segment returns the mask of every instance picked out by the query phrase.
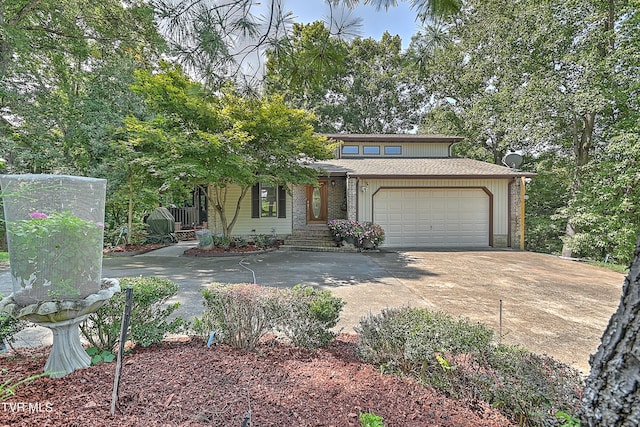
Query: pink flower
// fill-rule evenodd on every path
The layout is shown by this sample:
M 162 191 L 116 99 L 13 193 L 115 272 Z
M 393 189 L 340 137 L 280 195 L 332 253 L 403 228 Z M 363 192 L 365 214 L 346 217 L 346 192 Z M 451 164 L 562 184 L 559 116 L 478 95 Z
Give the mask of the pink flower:
M 104 228 L 104 226 L 105 226 L 103 222 L 96 222 L 96 226 L 98 226 L 100 228 Z
M 48 215 L 44 213 L 37 211 L 33 212 L 28 215 L 33 219 L 44 219 L 48 218 Z

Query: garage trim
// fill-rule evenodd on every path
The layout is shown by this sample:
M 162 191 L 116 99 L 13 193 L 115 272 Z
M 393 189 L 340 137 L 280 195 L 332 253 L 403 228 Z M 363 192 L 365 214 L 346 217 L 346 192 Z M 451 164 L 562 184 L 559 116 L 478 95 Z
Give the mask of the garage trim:
M 484 191 L 489 198 L 489 225 L 488 229 L 489 234 L 488 238 L 489 246 L 494 247 L 493 231 L 494 227 L 493 223 L 494 221 L 493 194 L 486 186 L 381 186 L 376 189 L 371 196 L 371 201 L 372 213 L 375 213 L 375 195 L 382 190 L 392 190 L 396 189 L 401 190 L 421 189 L 430 190 L 456 189 L 480 190 Z

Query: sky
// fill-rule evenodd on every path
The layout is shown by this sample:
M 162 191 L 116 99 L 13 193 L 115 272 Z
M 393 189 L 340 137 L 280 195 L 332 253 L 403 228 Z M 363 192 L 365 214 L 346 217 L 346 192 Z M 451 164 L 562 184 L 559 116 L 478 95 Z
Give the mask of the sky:
M 410 9 L 409 3 L 404 1 L 399 1 L 397 6 L 386 10 L 383 8 L 377 11 L 375 7 L 368 5 L 360 5 L 352 12 L 352 16 L 362 18 L 361 36 L 364 38 L 370 37 L 379 41 L 383 33 L 387 31 L 392 35 L 399 34 L 402 40 L 403 48 L 408 47 L 412 35 L 418 31 L 419 27 L 415 19 L 417 14 Z M 297 17 L 296 22 L 309 23 L 323 18 L 329 15 L 329 8 L 324 0 L 286 0 L 285 4 Z

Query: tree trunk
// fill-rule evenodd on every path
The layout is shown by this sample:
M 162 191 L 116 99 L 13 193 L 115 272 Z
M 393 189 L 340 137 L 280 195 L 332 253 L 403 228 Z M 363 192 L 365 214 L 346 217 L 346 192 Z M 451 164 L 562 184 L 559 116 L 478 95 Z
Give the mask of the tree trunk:
M 620 304 L 615 314 L 611 318 L 597 351 L 590 361 L 591 369 L 584 392 L 582 412 L 580 416 L 584 426 L 605 426 L 609 427 L 636 426 L 640 425 L 640 260 L 640 237 L 639 237 L 628 276 L 625 280 Z

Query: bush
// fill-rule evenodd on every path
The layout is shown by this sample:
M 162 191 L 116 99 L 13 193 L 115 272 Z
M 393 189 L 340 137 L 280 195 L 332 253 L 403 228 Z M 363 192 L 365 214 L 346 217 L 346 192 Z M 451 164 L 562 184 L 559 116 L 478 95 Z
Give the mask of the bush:
M 329 330 L 337 324 L 344 303 L 341 299 L 331 296 L 330 292 L 318 290 L 311 287 L 298 285 L 291 289 L 280 289 L 248 284 L 225 285 L 215 284 L 203 291 L 205 309 L 202 319 L 197 319 L 194 325 L 194 330 L 205 338 L 209 336 L 211 332 L 215 332 L 216 340 L 242 349 L 253 350 L 264 335 L 274 332 L 280 331 L 296 346 L 312 349 L 326 345 L 334 339 L 336 334 Z
M 535 355 L 521 348 L 491 344 L 493 333 L 486 326 L 448 315 L 417 308 L 386 309 L 379 315 L 370 315 L 362 319 L 358 328 L 358 353 L 364 360 L 379 366 L 382 370 L 412 376 L 427 384 L 458 398 L 481 399 L 495 406 L 520 425 L 537 426 L 558 425 L 558 412 L 575 413 L 578 407 L 582 383 L 579 373 L 574 369 L 547 356 Z
M 27 327 L 28 323 L 25 321 L 17 319 L 4 312 L 0 311 L 0 352 L 4 351 L 5 341 L 10 347 L 15 341 L 15 335 L 19 332 Z M 0 300 L 4 297 L 0 294 Z
M 359 222 L 351 220 L 339 219 L 334 219 L 327 223 L 328 228 L 334 239 L 339 242 L 344 240 L 352 242 L 357 248 L 374 249 L 384 242 L 385 234 L 381 226 L 372 222 L 367 221 L 363 222 Z
M 441 367 L 441 362 L 436 355 L 449 357 L 470 353 L 484 351 L 493 337 L 493 332 L 484 325 L 471 323 L 464 319 L 457 319 L 445 313 L 433 312 L 423 309 L 406 307 L 383 310 L 380 315 L 370 315 L 362 319 L 356 330 L 359 336 L 358 351 L 361 358 L 382 368 L 386 371 L 404 373 L 412 372 L 423 375 Z
M 187 327 L 186 322 L 180 316 L 170 321 L 168 319 L 181 304 L 177 303 L 167 305 L 166 301 L 177 294 L 178 285 L 166 279 L 155 277 L 140 277 L 138 278 L 120 278 L 120 284 L 122 289 L 129 287 L 133 288 L 133 301 L 128 338 L 136 343 L 144 347 L 160 342 L 169 333 L 180 333 Z M 103 351 L 112 351 L 119 337 L 123 312 L 125 304 L 125 291 L 115 295 L 104 305 L 91 315 L 80 325 L 81 333 L 93 347 Z
M 339 298 L 332 296 L 329 291 L 316 289 L 310 286 L 296 285 L 292 289 L 280 291 L 284 294 L 281 301 L 285 315 L 279 323 L 278 330 L 284 333 L 286 337 L 290 339 L 293 345 L 310 349 L 314 349 L 328 345 L 338 335 L 330 329 L 335 327 L 339 320 L 340 312 L 346 303 Z
M 546 355 L 534 354 L 519 346 L 495 346 L 485 356 L 485 360 L 480 360 L 475 369 L 460 370 L 457 380 L 461 385 L 474 387 L 478 397 L 496 407 L 507 416 L 524 426 L 560 426 L 557 413 L 577 413 L 580 406 L 581 391 L 583 387 L 582 378 L 577 370 Z
M 225 343 L 235 347 L 251 350 L 255 348 L 261 337 L 273 330 L 282 315 L 277 293 L 275 288 L 262 287 L 251 284 L 214 284 L 208 289 L 203 290 L 204 306 L 204 311 L 202 319 L 197 319 L 194 328 L 202 337 L 207 337 L 212 332 L 216 332 L 216 341 Z

